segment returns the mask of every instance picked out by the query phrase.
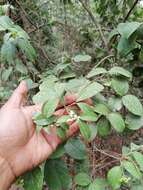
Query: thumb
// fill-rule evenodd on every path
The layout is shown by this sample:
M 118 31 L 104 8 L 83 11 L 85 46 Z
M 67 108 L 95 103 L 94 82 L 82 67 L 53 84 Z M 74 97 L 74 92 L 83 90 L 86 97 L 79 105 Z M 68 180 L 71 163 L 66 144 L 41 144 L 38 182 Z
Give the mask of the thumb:
M 28 89 L 26 82 L 27 81 L 22 81 L 19 85 L 15 90 L 10 98 L 6 104 L 13 107 L 18 108 L 24 104 L 25 99 L 27 95 Z

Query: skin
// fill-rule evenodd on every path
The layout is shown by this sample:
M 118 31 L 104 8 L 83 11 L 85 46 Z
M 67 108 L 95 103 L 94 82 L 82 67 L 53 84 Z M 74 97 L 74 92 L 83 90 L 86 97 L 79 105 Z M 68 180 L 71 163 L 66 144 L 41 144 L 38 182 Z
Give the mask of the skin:
M 26 98 L 28 90 L 25 82 L 23 80 L 20 84 L 6 104 L 1 108 L 0 113 L 0 190 L 5 190 L 9 189 L 11 184 L 14 182 L 17 177 L 37 166 L 48 158 L 53 152 L 61 142 L 61 140 L 56 134 L 56 129 L 52 128 L 50 135 L 46 133 L 43 129 L 38 133 L 36 132 L 34 124 L 32 120 L 32 116 L 34 112 L 40 111 L 41 106 L 37 105 L 29 106 L 25 106 Z M 67 137 L 69 137 L 78 131 L 78 125 L 74 122 L 69 122 L 70 128 L 67 133 Z M 72 103 L 76 100 L 75 96 L 69 96 L 65 98 L 65 100 L 67 105 Z M 60 104 L 60 106 L 54 114 L 59 116 L 64 114 L 65 111 Z

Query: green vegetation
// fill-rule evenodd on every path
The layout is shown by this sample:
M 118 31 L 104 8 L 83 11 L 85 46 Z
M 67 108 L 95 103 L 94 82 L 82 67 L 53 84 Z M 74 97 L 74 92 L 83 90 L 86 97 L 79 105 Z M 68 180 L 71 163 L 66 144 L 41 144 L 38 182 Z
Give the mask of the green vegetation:
M 52 0 L 48 1 L 34 0 L 24 0 L 20 1 L 12 1 L 8 5 L 4 0 L 0 6 L 0 42 L 1 40 L 0 63 L 0 99 L 3 104 L 21 80 L 26 80 L 30 91 L 29 98 L 29 103 L 43 104 L 41 112 L 37 113 L 33 116 L 33 120 L 36 124 L 37 134 L 43 127 L 49 134 L 52 127 L 56 128 L 58 137 L 64 141 L 48 160 L 39 167 L 19 178 L 17 182 L 18 186 L 22 187 L 26 190 L 41 190 L 48 187 L 51 190 L 122 190 L 126 189 L 135 190 L 141 190 L 143 185 L 143 149 L 142 138 L 143 116 L 143 95 L 142 91 L 143 83 L 143 31 L 142 33 L 143 25 L 142 21 L 143 9 L 137 0 L 70 0 Z M 73 137 L 67 140 L 67 132 L 71 121 L 76 123 L 79 128 L 79 132 Z M 59 117 L 54 114 L 60 102 L 66 111 L 64 115 Z M 65 97 L 69 94 L 74 94 L 77 100 L 69 105 L 66 105 Z

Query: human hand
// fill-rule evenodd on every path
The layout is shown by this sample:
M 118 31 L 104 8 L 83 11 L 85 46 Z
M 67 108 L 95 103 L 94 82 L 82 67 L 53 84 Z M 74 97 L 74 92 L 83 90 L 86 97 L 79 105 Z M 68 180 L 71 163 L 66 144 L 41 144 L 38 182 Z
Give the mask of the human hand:
M 0 172 L 0 190 L 4 190 L 9 188 L 10 184 L 19 176 L 25 172 L 35 167 L 47 159 L 61 142 L 61 139 L 57 136 L 56 132 L 56 128 L 52 128 L 51 134 L 47 134 L 43 129 L 38 133 L 36 132 L 34 124 L 32 120 L 32 116 L 34 112 L 40 111 L 41 107 L 37 105 L 29 106 L 24 106 L 24 104 L 28 90 L 25 82 L 23 81 L 14 92 L 13 94 L 6 104 L 1 108 L 0 113 L 0 123 L 1 121 L 0 130 L 0 165 L 2 163 L 4 170 L 10 171 L 2 177 L 3 173 Z M 67 136 L 71 136 L 73 134 L 77 131 L 78 127 L 76 123 L 72 123 L 69 130 Z M 67 97 L 67 103 L 71 103 L 75 101 L 75 97 L 69 96 L 71 97 Z M 65 112 L 62 108 L 55 113 L 57 115 L 61 115 Z

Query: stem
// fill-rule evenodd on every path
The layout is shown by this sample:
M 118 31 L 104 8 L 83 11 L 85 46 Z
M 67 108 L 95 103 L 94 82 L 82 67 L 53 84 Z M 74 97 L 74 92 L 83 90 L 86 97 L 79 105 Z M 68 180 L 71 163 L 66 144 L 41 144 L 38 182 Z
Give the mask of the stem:
M 121 157 L 117 157 L 107 153 L 100 149 L 98 149 L 95 145 L 95 151 L 101 152 L 100 153 L 112 158 L 113 158 L 120 161 L 121 159 Z
M 107 59 L 112 58 L 110 57 L 114 57 L 114 55 L 109 55 L 105 57 L 99 61 L 99 63 L 94 67 L 96 68 Z
M 97 28 L 98 31 L 99 29 L 99 33 L 101 37 L 101 41 L 102 40 L 104 44 L 108 51 L 108 44 L 105 38 L 100 25 L 97 21 L 95 17 L 89 8 L 90 7 L 87 7 L 85 3 L 84 4 L 83 0 L 79 0 L 79 1 L 83 7 L 89 15 L 94 24 Z
M 140 0 L 135 0 L 135 1 L 131 8 L 124 19 L 124 21 L 125 23 L 131 14 L 133 10 L 136 6 L 139 1 Z

